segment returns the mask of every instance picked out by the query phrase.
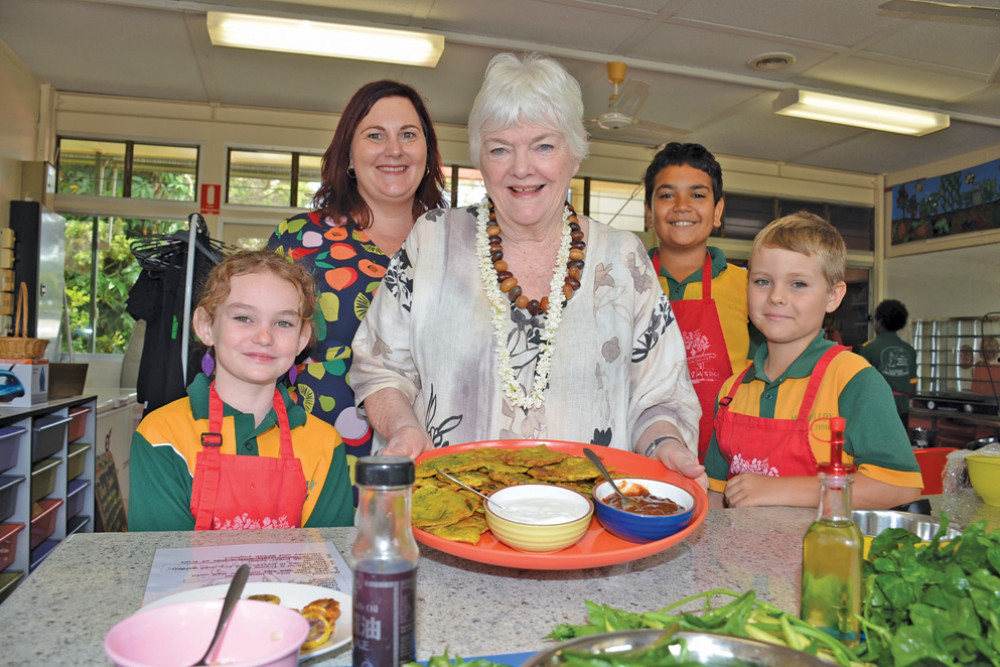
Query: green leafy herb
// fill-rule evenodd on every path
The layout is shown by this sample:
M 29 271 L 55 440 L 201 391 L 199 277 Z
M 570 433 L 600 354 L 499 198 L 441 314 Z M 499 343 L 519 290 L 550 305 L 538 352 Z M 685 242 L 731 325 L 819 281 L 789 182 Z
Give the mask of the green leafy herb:
M 700 667 L 705 663 L 695 656 L 691 655 L 684 639 L 674 636 L 679 626 L 674 624 L 652 643 L 646 646 L 627 651 L 596 654 L 589 652 L 559 651 L 560 663 L 571 667 Z M 723 661 L 727 667 L 742 667 L 748 663 L 733 659 Z
M 1000 664 L 1000 530 L 987 534 L 985 520 L 967 527 L 961 536 L 946 543 L 941 542 L 948 525 L 948 516 L 942 513 L 941 527 L 928 545 L 921 545 L 919 537 L 903 529 L 889 529 L 875 538 L 864 566 L 865 575 L 862 625 L 867 636 L 861 651 L 861 658 L 881 665 L 911 665 L 925 661 L 943 665 Z
M 511 667 L 480 658 L 469 661 L 464 660 L 459 656 L 455 656 L 454 661 L 449 658 L 447 648 L 443 655 L 431 657 L 427 663 L 427 667 Z M 404 663 L 403 667 L 423 667 L 420 663 L 414 662 Z
M 852 650 L 840 641 L 770 604 L 757 600 L 753 590 L 741 594 L 721 588 L 686 598 L 660 610 L 638 614 L 587 601 L 588 625 L 561 624 L 545 638 L 562 640 L 599 633 L 646 628 L 671 628 L 703 632 L 712 632 L 747 638 L 804 651 L 845 666 L 857 663 Z M 728 600 L 720 606 L 712 606 L 712 600 L 719 595 Z M 694 603 L 700 603 L 696 611 L 684 610 Z

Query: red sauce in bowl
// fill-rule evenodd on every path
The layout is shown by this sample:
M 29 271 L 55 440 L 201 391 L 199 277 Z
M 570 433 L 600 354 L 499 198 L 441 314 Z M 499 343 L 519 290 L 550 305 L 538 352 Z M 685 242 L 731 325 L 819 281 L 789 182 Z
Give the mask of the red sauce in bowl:
M 603 499 L 606 504 L 614 508 L 638 514 L 658 516 L 665 516 L 675 514 L 681 511 L 682 507 L 671 500 L 653 495 L 643 486 L 637 484 L 633 484 L 622 492 L 633 501 L 627 508 L 622 507 L 624 501 L 616 492 Z

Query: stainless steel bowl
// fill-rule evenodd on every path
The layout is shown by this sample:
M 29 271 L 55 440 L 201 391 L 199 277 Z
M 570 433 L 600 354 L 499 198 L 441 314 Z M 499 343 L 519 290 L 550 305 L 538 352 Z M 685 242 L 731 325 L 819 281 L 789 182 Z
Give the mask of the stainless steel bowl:
M 685 639 L 690 656 L 703 664 L 722 667 L 740 665 L 759 667 L 781 666 L 786 667 L 828 667 L 828 663 L 806 653 L 753 640 L 703 632 L 679 631 L 676 636 Z M 556 667 L 564 664 L 560 656 L 561 651 L 583 651 L 597 653 L 623 652 L 651 644 L 664 634 L 662 629 L 643 629 L 593 635 L 562 642 L 558 646 L 533 656 L 521 667 Z
M 940 526 L 939 521 L 933 517 L 921 514 L 884 510 L 854 510 L 851 517 L 859 527 L 863 535 L 870 537 L 875 537 L 883 531 L 890 528 L 903 528 L 915 534 L 923 540 L 928 541 L 935 535 Z M 961 535 L 962 529 L 950 524 L 944 538 L 951 539 Z

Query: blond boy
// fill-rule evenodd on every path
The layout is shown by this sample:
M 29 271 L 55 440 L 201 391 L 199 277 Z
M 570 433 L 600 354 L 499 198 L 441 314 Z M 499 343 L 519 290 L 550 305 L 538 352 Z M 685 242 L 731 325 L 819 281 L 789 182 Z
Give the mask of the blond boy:
M 853 491 L 855 508 L 882 509 L 914 501 L 921 494 L 921 475 L 906 434 L 897 416 L 891 392 L 883 377 L 861 357 L 823 337 L 823 316 L 837 309 L 845 293 L 846 246 L 834 227 L 814 214 L 799 212 L 771 222 L 754 240 L 748 270 L 748 316 L 767 341 L 754 353 L 750 367 L 723 383 L 717 403 L 714 434 L 705 461 L 709 482 L 711 507 L 732 507 L 768 505 L 817 506 L 819 493 L 816 465 L 829 460 L 829 427 L 824 418 L 840 416 L 846 419 L 844 461 L 858 466 Z

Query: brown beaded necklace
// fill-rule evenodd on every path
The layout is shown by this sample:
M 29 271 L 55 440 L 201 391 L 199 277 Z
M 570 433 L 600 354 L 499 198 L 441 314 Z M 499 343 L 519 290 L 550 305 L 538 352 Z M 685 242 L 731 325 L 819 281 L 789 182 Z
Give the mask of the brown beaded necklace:
M 545 296 L 541 300 L 529 299 L 524 294 L 503 258 L 502 240 L 496 218 L 493 203 L 490 199 L 488 205 L 490 225 L 486 228 L 489 239 L 490 255 L 501 292 L 505 292 L 513 304 L 519 308 L 525 309 L 533 316 L 547 312 L 549 305 L 549 297 Z M 586 246 L 583 233 L 579 225 L 577 214 L 570 203 L 565 204 L 569 212 L 569 223 L 571 240 L 567 268 L 567 274 L 563 285 L 564 305 L 570 300 L 581 284 L 580 280 L 585 263 Z

